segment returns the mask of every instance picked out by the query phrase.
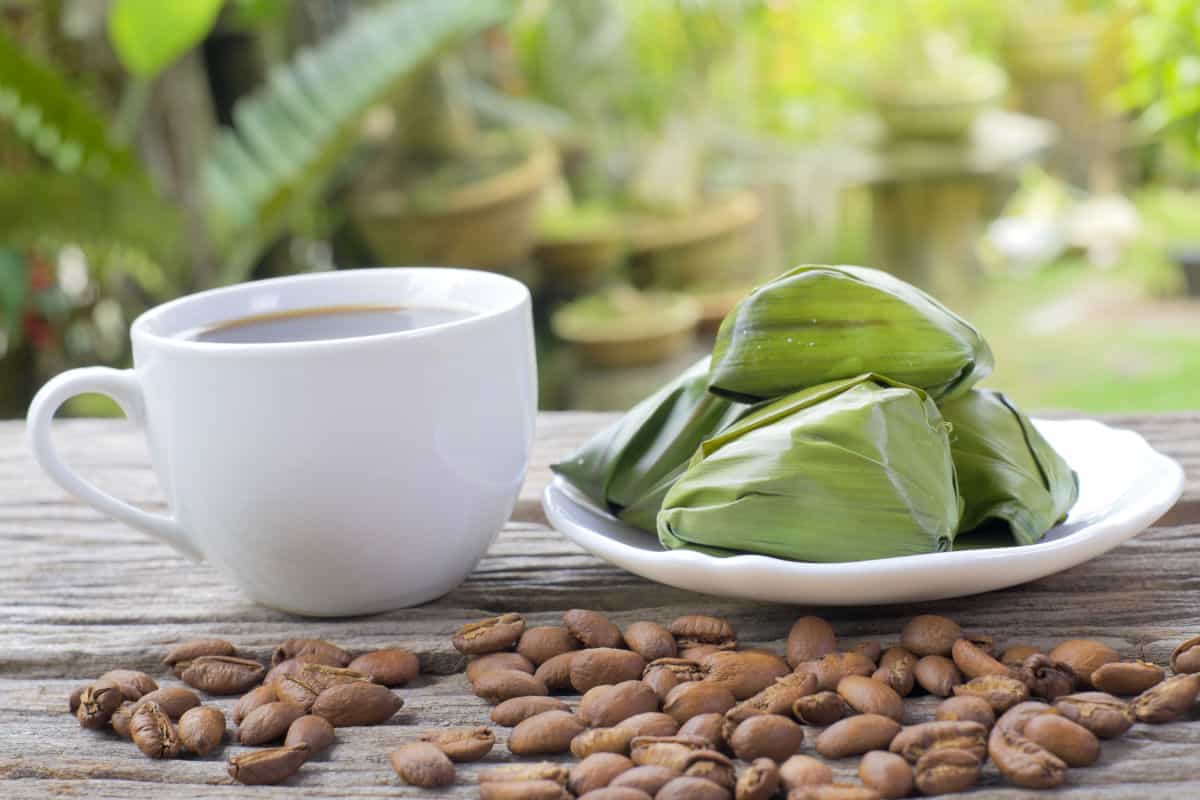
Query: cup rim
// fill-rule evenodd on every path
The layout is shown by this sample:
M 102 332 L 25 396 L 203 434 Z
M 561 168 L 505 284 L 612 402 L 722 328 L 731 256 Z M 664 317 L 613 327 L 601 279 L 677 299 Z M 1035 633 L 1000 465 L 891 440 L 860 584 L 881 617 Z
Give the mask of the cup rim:
M 389 342 L 433 336 L 449 329 L 466 327 L 501 317 L 531 302 L 528 286 L 511 277 L 490 271 L 462 268 L 409 266 L 405 267 L 367 267 L 290 275 L 245 282 L 199 291 L 159 304 L 139 314 L 130 326 L 131 339 L 152 342 L 157 346 L 183 351 L 212 354 L 253 353 L 274 353 L 342 347 L 369 342 Z M 240 343 L 202 341 L 156 332 L 150 328 L 158 318 L 180 307 L 278 284 L 315 283 L 361 278 L 365 273 L 384 277 L 401 273 L 435 273 L 486 282 L 515 291 L 512 300 L 486 309 L 472 309 L 470 316 L 406 330 L 338 338 L 297 341 Z

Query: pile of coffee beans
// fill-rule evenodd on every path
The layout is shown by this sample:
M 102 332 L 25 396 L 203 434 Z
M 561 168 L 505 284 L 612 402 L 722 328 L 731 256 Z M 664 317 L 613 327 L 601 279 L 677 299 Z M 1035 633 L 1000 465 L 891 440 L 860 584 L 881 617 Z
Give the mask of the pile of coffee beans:
M 1065 783 L 1069 769 L 1087 767 L 1099 759 L 1102 740 L 1120 736 L 1136 723 L 1166 723 L 1190 714 L 1200 694 L 1200 636 L 1181 644 L 1171 657 L 1171 672 L 1145 661 L 1123 661 L 1115 650 L 1099 641 L 1066 640 L 1046 652 L 1019 643 L 1000 650 L 989 636 L 965 632 L 950 618 L 923 614 L 908 622 L 894 647 L 871 641 L 844 650 L 828 621 L 804 616 L 791 627 L 784 655 L 757 648 L 739 648 L 737 634 L 727 620 L 701 615 L 683 616 L 666 625 L 640 620 L 623 630 L 597 611 L 570 610 L 558 626 L 527 627 L 520 614 L 511 613 L 465 625 L 452 638 L 454 647 L 469 658 L 465 673 L 476 695 L 493 704 L 491 722 L 510 729 L 506 746 L 515 756 L 546 757 L 570 754 L 578 763 L 515 763 L 486 770 L 478 779 L 483 800 L 761 800 L 786 795 L 788 800 L 872 800 L 960 792 L 976 784 L 988 759 L 1008 783 L 1043 790 Z M 454 762 L 476 760 L 491 750 L 496 738 L 487 727 L 439 731 L 396 751 L 391 762 L 403 780 L 421 787 L 447 786 L 455 780 Z M 917 691 L 943 698 L 930 721 L 915 721 L 903 700 Z M 826 759 L 859 758 L 859 783 L 837 783 Z M 805 725 L 820 727 L 807 754 Z M 581 695 L 574 710 L 557 693 Z
M 220 638 L 182 642 L 169 650 L 163 662 L 186 686 L 161 687 L 145 672 L 116 668 L 71 693 L 69 707 L 83 728 L 112 730 L 117 736 L 131 740 L 147 757 L 159 759 L 208 755 L 221 747 L 226 737 L 226 717 L 216 706 L 204 705 L 196 690 L 212 696 L 241 695 L 231 710 L 237 739 L 241 745 L 264 747 L 228 758 L 228 773 L 243 784 L 277 784 L 295 773 L 309 757 L 329 747 L 335 739 L 334 728 L 383 723 L 397 712 L 404 702 L 388 688 L 405 684 L 417 676 L 420 668 L 416 656 L 403 649 L 378 650 L 355 657 L 328 641 L 298 638 L 283 642 L 273 651 L 270 670 L 257 660 L 240 656 L 233 644 Z

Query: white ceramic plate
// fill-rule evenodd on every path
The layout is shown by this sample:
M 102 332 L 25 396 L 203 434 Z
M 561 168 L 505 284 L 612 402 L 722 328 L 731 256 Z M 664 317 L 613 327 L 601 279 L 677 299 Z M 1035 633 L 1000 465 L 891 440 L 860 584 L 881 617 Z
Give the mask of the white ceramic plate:
M 1183 472 L 1178 463 L 1154 450 L 1136 433 L 1085 420 L 1061 421 L 1035 420 L 1036 425 L 1078 473 L 1081 492 L 1067 519 L 1034 545 L 938 553 L 834 564 L 787 561 L 757 554 L 718 558 L 687 550 L 663 550 L 655 537 L 619 521 L 595 505 L 559 476 L 544 490 L 543 506 L 552 525 L 591 553 L 640 576 L 676 587 L 716 595 L 780 603 L 838 606 L 924 601 L 975 594 L 1020 584 L 1078 565 L 1113 548 L 1150 526 L 1175 503 L 1183 490 Z

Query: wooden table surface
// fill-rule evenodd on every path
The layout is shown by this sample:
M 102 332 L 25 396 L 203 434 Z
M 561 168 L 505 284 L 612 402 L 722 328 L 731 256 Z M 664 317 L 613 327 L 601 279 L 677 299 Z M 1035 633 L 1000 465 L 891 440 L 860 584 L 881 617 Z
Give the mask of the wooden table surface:
M 389 751 L 427 728 L 452 724 L 487 724 L 488 705 L 471 695 L 448 637 L 461 623 L 493 613 L 518 609 L 531 624 L 557 624 L 562 610 L 576 607 L 606 610 L 621 626 L 642 618 L 666 623 L 681 613 L 698 611 L 729 617 L 746 644 L 781 649 L 792 619 L 815 609 L 763 605 L 708 597 L 649 583 L 591 557 L 547 526 L 538 502 L 551 462 L 570 451 L 609 417 L 577 413 L 542 415 L 534 463 L 512 519 L 468 581 L 441 600 L 419 608 L 349 620 L 307 620 L 254 606 L 208 566 L 191 564 L 170 550 L 74 501 L 41 475 L 25 448 L 21 422 L 0 424 L 0 798 L 67 796 L 95 798 L 474 797 L 477 769 L 510 758 L 500 744 L 481 765 L 461 767 L 454 788 L 427 794 L 401 784 L 388 766 Z M 338 745 L 280 787 L 243 787 L 230 782 L 223 762 L 234 746 L 207 758 L 153 762 L 115 736 L 81 730 L 65 709 L 69 689 L 113 667 L 132 667 L 163 676 L 160 660 L 169 645 L 185 638 L 225 637 L 264 661 L 275 643 L 290 637 L 325 637 L 353 651 L 400 645 L 419 653 L 425 675 L 401 690 L 406 707 L 386 726 L 338 730 Z M 1113 645 L 1122 655 L 1165 663 L 1175 643 L 1200 633 L 1200 413 L 1105 420 L 1140 431 L 1153 445 L 1180 460 L 1190 476 L 1184 497 L 1153 529 L 1089 564 L 1027 585 L 971 598 L 912 605 L 816 611 L 830 619 L 845 643 L 871 638 L 893 641 L 906 619 L 922 611 L 950 615 L 968 628 L 994 635 L 998 644 L 1020 641 L 1046 646 L 1068 637 L 1093 637 Z M 1200 712 L 1186 722 L 1157 726 L 1136 725 L 1123 739 L 1104 743 L 1101 761 L 1094 768 L 1070 770 L 1069 784 L 1053 794 L 1077 798 L 1200 798 Z M 163 506 L 140 436 L 123 422 L 82 420 L 61 423 L 55 434 L 66 459 L 111 491 L 152 508 Z M 991 800 L 1035 795 L 1006 786 L 989 765 L 981 785 L 967 797 Z M 914 721 L 932 716 L 931 699 L 908 703 Z M 839 776 L 854 775 L 856 758 L 835 764 Z M 233 700 L 214 701 L 227 713 Z

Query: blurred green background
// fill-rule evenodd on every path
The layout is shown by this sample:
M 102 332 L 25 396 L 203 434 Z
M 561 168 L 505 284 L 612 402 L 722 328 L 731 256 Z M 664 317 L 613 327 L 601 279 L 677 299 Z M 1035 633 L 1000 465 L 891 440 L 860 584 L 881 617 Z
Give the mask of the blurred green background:
M 750 287 L 797 263 L 860 263 L 887 269 L 931 291 L 980 327 L 997 354 L 990 382 L 1027 407 L 1103 412 L 1200 408 L 1200 2 L 1180 0 L 1096 0 L 1092 2 L 718 0 L 0 0 L 0 417 L 22 416 L 36 387 L 61 369 L 89 364 L 129 365 L 128 324 L 142 309 L 183 293 L 253 278 L 372 265 L 443 264 L 505 271 L 526 282 L 535 295 L 543 408 L 624 409 L 703 353 L 719 320 Z M 80 398 L 71 413 L 113 413 L 106 400 Z

